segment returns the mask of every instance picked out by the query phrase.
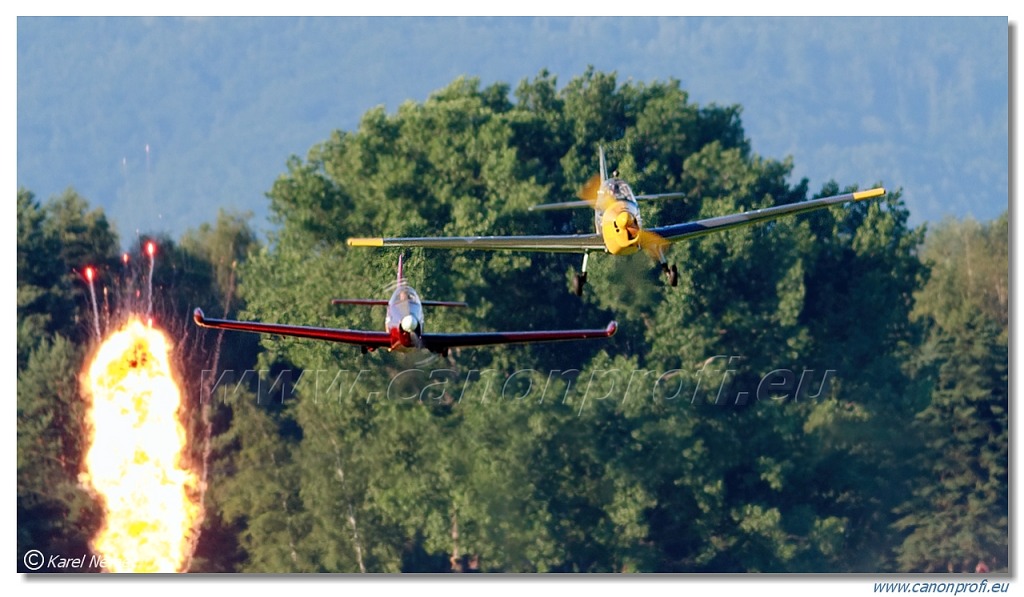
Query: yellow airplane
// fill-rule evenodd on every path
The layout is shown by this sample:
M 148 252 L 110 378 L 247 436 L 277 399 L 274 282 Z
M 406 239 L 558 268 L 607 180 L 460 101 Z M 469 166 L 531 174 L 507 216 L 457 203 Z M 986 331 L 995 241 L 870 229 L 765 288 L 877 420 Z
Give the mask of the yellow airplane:
M 642 227 L 638 201 L 684 196 L 683 192 L 635 196 L 629 185 L 614 172 L 610 179 L 607 175 L 604 152 L 602 146 L 599 150 L 600 173 L 589 180 L 578 194 L 581 200 L 534 206 L 531 210 L 545 210 L 584 207 L 594 208 L 595 232 L 591 234 L 450 237 L 349 238 L 347 244 L 354 247 L 410 247 L 483 250 L 513 250 L 547 252 L 583 253 L 582 271 L 574 276 L 573 287 L 574 293 L 581 296 L 586 280 L 587 262 L 591 252 L 601 251 L 617 255 L 630 255 L 642 249 L 659 263 L 671 286 L 677 286 L 678 272 L 676 265 L 669 265 L 665 256 L 668 246 L 672 243 L 705 235 L 715 232 L 762 222 L 786 215 L 795 215 L 849 202 L 881 197 L 886 193 L 884 187 L 689 222 L 646 229 Z

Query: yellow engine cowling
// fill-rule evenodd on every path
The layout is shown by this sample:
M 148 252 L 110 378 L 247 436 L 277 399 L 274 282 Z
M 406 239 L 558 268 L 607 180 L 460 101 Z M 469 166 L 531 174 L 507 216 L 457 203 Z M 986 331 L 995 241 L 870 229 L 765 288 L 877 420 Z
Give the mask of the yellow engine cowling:
M 602 221 L 601 225 L 602 235 L 607 251 L 615 255 L 627 255 L 637 252 L 640 248 L 640 225 L 635 215 L 622 203 L 614 204 L 602 214 Z

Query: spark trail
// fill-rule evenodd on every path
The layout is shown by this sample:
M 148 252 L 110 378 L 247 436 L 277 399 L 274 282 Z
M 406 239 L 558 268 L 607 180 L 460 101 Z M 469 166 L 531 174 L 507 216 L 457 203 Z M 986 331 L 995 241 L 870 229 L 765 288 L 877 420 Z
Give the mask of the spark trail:
M 152 286 L 155 258 L 155 244 L 151 241 L 146 243 L 146 251 L 150 259 L 149 273 L 148 278 L 148 296 L 147 317 L 152 318 Z
M 97 342 L 101 339 L 101 334 L 97 302 L 94 287 L 94 269 L 90 266 L 85 268 L 85 276 L 88 282 L 94 319 L 94 331 Z

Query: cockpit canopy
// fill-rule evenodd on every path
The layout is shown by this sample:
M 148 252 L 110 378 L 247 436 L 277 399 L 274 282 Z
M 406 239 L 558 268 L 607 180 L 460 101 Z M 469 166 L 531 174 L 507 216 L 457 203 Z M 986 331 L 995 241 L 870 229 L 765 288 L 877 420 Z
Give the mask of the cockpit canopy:
M 394 291 L 391 302 L 397 305 L 402 304 L 414 304 L 418 305 L 422 302 L 416 291 L 412 288 L 403 284 Z
M 616 200 L 621 200 L 635 202 L 635 199 L 632 190 L 626 182 L 620 179 L 613 178 L 607 180 L 605 183 L 605 187 L 610 191 Z
M 396 326 L 401 326 L 404 331 L 408 332 L 413 331 L 409 327 L 417 328 L 417 333 L 422 333 L 423 310 L 420 298 L 414 289 L 402 283 L 394 291 L 390 300 L 385 319 L 385 327 L 389 330 Z M 407 320 L 408 316 L 412 318 Z

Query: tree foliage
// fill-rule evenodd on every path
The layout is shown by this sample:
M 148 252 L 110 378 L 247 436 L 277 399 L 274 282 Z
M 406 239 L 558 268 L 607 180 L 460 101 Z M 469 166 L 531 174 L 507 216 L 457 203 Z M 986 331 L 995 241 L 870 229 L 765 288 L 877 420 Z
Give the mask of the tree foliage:
M 102 266 L 116 260 L 116 241 L 101 210 L 88 211 L 87 202 L 71 190 L 41 205 L 29 190 L 18 189 L 18 376 L 17 407 L 19 559 L 32 548 L 48 553 L 82 553 L 100 523 L 97 506 L 77 481 L 85 449 L 84 408 L 80 395 L 78 373 L 93 338 L 93 314 L 87 306 L 83 265 Z
M 926 241 L 922 258 L 930 265 L 931 277 L 919 294 L 913 315 L 929 329 L 911 364 L 928 393 L 926 406 L 918 412 L 913 426 L 924 445 L 916 458 L 918 466 L 913 495 L 898 509 L 903 515 L 895 525 L 907 535 L 898 553 L 902 568 L 929 571 L 973 571 L 980 560 L 991 569 L 1007 569 L 1009 562 L 1008 484 L 1009 480 L 1008 433 L 1009 390 L 1008 377 L 1008 222 L 1006 214 L 985 225 L 972 220 L 943 222 Z

